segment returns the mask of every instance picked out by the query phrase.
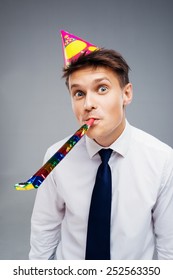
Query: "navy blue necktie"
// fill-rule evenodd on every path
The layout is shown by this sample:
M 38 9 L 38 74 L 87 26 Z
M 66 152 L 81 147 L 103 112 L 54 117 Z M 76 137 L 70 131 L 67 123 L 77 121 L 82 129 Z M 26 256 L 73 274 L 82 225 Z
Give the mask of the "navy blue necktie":
M 88 224 L 87 238 L 86 249 L 86 253 L 85 260 L 110 260 L 110 229 L 111 209 L 112 187 L 111 170 L 108 164 L 109 159 L 111 155 L 112 151 L 111 149 L 103 149 L 99 151 L 102 162 L 99 167 L 97 172 L 96 179 L 92 195 L 89 215 Z

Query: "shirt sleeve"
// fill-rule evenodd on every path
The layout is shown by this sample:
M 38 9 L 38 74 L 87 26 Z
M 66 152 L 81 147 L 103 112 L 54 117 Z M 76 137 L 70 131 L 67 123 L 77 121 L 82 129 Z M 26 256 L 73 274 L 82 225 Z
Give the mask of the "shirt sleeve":
M 34 260 L 32 259 L 39 260 L 54 259 L 55 254 L 57 247 L 60 242 L 61 238 L 61 224 L 64 214 L 64 204 L 63 200 L 58 193 L 56 183 L 53 174 L 53 170 L 38 189 L 37 192 L 35 202 L 31 219 L 31 236 L 30 241 L 31 247 L 29 255 L 29 259 Z M 50 158 L 49 153 L 49 149 L 45 156 L 44 163 Z
M 164 167 L 162 179 L 161 186 L 157 201 L 155 206 L 153 210 L 154 229 L 156 237 L 156 248 L 158 259 L 163 260 L 173 260 L 173 205 L 173 150 L 171 149 L 168 160 L 166 162 Z

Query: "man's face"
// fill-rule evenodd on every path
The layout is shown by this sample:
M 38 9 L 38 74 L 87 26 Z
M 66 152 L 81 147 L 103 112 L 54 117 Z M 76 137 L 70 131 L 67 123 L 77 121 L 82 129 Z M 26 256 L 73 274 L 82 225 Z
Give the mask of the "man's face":
M 93 118 L 95 119 L 94 123 L 88 131 L 87 134 L 90 138 L 94 139 L 100 145 L 105 147 L 111 145 L 121 134 L 125 127 L 125 118 L 124 107 L 131 102 L 132 96 L 132 86 L 129 82 L 123 89 L 120 86 L 118 79 L 115 74 L 111 69 L 103 67 L 97 67 L 96 69 L 92 67 L 88 67 L 80 70 L 77 70 L 69 76 L 69 88 L 71 96 L 72 105 L 73 111 L 78 120 L 81 125 L 85 123 L 88 119 Z

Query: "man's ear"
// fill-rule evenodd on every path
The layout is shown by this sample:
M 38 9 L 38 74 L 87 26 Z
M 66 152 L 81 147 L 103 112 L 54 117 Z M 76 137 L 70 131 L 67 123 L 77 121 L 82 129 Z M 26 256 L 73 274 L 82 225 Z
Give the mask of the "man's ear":
M 126 106 L 130 104 L 132 100 L 133 96 L 133 88 L 131 83 L 127 83 L 129 84 L 126 84 L 123 90 L 123 105 Z

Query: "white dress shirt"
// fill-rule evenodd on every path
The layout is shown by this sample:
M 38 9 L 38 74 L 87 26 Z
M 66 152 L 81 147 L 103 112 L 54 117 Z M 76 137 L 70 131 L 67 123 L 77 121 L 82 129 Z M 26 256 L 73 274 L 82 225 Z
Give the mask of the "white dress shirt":
M 111 259 L 118 259 L 122 260 L 135 259 L 152 259 L 156 241 L 156 250 L 158 255 L 158 259 L 173 259 L 173 153 L 173 149 L 152 136 L 138 129 L 133 127 L 126 121 L 126 127 L 121 135 L 110 147 L 113 151 L 109 163 L 112 173 L 112 196 L 111 229 Z M 67 260 L 78 259 L 85 259 L 87 226 L 90 203 L 93 188 L 98 167 L 101 161 L 98 151 L 102 148 L 94 141 L 86 136 L 84 136 L 64 159 L 50 174 L 38 189 L 32 216 L 31 229 L 31 244 L 30 259 L 63 259 Z M 49 148 L 45 157 L 45 162 L 69 139 L 67 138 Z

